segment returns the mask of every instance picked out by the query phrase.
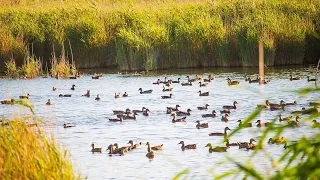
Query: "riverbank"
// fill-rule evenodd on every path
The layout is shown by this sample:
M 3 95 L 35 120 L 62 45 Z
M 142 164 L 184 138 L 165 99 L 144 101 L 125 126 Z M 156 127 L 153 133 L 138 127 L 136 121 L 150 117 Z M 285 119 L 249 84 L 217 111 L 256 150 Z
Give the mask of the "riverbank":
M 115 2 L 106 0 L 93 3 L 79 1 L 75 3 L 70 1 L 57 2 L 49 0 L 39 4 L 31 3 L 12 2 L 8 3 L 4 3 L 0 8 L 0 24 L 5 26 L 0 26 L 0 39 L 1 43 L 0 54 L 0 70 L 4 72 L 4 62 L 13 57 L 20 66 L 27 54 L 33 54 L 42 60 L 44 68 L 51 65 L 50 61 L 53 53 L 58 57 L 64 53 L 71 63 L 72 59 L 78 68 L 117 68 L 121 70 L 150 70 L 180 68 L 231 67 L 250 67 L 258 65 L 258 41 L 263 39 L 265 54 L 265 64 L 269 67 L 283 65 L 301 65 L 316 63 L 320 55 L 320 41 L 313 35 L 320 32 L 320 6 L 317 0 L 299 1 L 287 1 L 274 0 L 261 2 L 236 0 L 230 2 L 218 1 L 213 2 L 189 0 L 175 2 L 170 0 L 153 2 L 138 0 L 126 2 Z

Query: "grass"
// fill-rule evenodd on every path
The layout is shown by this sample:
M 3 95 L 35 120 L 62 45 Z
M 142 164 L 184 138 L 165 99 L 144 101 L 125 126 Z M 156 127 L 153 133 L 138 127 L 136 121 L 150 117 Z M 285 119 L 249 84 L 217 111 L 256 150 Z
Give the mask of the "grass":
M 10 59 L 9 61 L 5 62 L 6 69 L 5 73 L 6 73 L 8 77 L 13 78 L 34 78 L 39 76 L 42 72 L 42 65 L 40 60 L 33 56 L 27 56 L 25 60 L 24 59 L 24 63 L 19 69 L 19 66 L 18 68 L 14 59 Z
M 6 42 L 0 50 L 5 55 L 15 52 L 22 41 L 26 45 L 31 43 L 38 44 L 38 51 L 43 51 L 48 44 L 63 45 L 69 41 L 73 49 L 74 60 L 80 67 L 107 66 L 116 65 L 120 68 L 129 70 L 142 69 L 155 69 L 189 67 L 228 66 L 255 66 L 257 57 L 257 43 L 260 39 L 264 41 L 266 65 L 269 66 L 287 64 L 303 64 L 305 59 L 311 58 L 311 54 L 318 52 L 305 53 L 308 47 L 314 47 L 320 44 L 308 45 L 306 38 L 320 31 L 320 3 L 316 0 L 276 0 L 260 1 L 234 0 L 230 1 L 184 0 L 180 1 L 168 0 L 135 0 L 123 1 L 108 0 L 86 1 L 82 0 L 74 1 L 66 0 L 62 1 L 50 0 L 41 1 L 25 0 L 16 1 L 10 0 L 2 0 L 0 7 L 0 24 L 8 24 L 8 26 L 0 26 L 0 32 L 5 32 L 0 35 Z M 18 40 L 21 35 L 24 41 Z

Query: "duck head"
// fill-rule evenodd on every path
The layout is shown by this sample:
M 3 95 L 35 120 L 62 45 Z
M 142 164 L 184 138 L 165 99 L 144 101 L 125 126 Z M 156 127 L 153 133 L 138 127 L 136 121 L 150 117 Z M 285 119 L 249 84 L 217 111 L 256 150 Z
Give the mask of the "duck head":
M 225 127 L 225 130 L 232 130 L 228 127 Z
M 184 145 L 184 141 L 180 141 L 178 144 L 179 145 L 180 144 Z
M 204 147 L 212 147 L 212 145 L 213 144 L 209 143 Z

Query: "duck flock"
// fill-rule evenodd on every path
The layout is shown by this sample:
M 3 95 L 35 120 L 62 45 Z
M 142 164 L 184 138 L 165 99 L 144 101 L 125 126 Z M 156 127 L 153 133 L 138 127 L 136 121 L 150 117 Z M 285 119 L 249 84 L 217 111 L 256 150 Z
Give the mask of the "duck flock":
M 232 116 L 233 111 L 237 111 L 238 101 L 233 101 L 235 102 L 223 106 L 218 110 L 210 110 L 210 103 L 206 104 L 198 105 L 195 109 L 189 108 L 185 111 L 180 110 L 181 105 L 177 104 L 173 107 L 163 107 L 163 113 L 167 114 L 172 119 L 170 123 L 186 123 L 192 115 L 193 111 L 198 111 L 201 115 L 202 118 L 220 118 L 222 122 L 228 122 L 230 116 Z M 213 75 L 209 74 L 207 78 L 196 75 L 192 77 L 189 75 L 185 77 L 181 77 L 176 80 L 169 79 L 165 76 L 163 80 L 159 79 L 152 83 L 154 86 L 162 86 L 162 91 L 171 93 L 168 95 L 164 95 L 158 98 L 165 99 L 170 99 L 174 97 L 174 91 L 173 84 L 182 85 L 185 89 L 189 86 L 199 86 L 199 88 L 208 86 L 209 83 L 214 83 L 215 79 Z M 151 142 L 141 143 L 143 142 L 134 143 L 133 140 L 129 140 L 126 146 L 121 147 L 116 143 L 112 143 L 107 147 L 105 149 L 110 156 L 119 155 L 124 155 L 128 152 L 133 150 L 143 145 L 147 146 L 147 150 L 146 157 L 150 159 L 154 159 L 156 155 L 155 151 L 160 151 L 164 149 L 164 144 L 155 145 L 151 145 Z M 218 146 L 214 147 L 210 142 L 204 147 L 208 147 L 210 153 L 215 152 L 226 152 L 232 146 L 237 146 L 239 149 L 244 148 L 248 150 L 256 148 L 255 144 L 256 140 L 252 138 L 247 142 L 229 142 L 228 137 L 228 133 L 231 129 L 227 126 L 219 132 L 212 132 L 207 135 L 210 136 L 221 136 L 225 138 L 226 142 L 226 146 Z M 131 109 L 129 108 L 117 110 L 111 110 L 115 117 L 109 118 L 110 123 L 122 123 L 125 121 L 134 120 L 138 120 L 140 115 L 145 116 L 150 116 L 152 111 L 147 107 L 141 107 L 141 109 Z M 290 126 L 297 127 L 301 124 L 299 120 L 301 114 L 310 114 L 318 112 L 319 102 L 310 102 L 309 107 L 305 107 L 298 111 L 289 112 L 293 115 L 284 118 L 280 113 L 279 118 L 279 122 L 287 122 Z M 286 106 L 293 106 L 298 105 L 296 101 L 290 102 L 286 102 L 282 100 L 278 103 L 273 103 L 268 100 L 266 100 L 265 104 L 260 104 L 256 106 L 271 111 L 284 111 Z M 262 122 L 258 120 L 254 123 L 243 123 L 242 120 L 238 120 L 239 126 L 249 128 L 255 126 L 260 128 L 270 125 L 270 122 Z M 242 83 L 248 83 L 269 84 L 272 82 L 264 80 L 261 82 L 258 74 L 256 78 L 246 77 Z M 181 141 L 176 143 L 181 146 L 182 151 L 190 149 L 197 149 L 198 147 L 196 143 L 192 144 Z M 284 144 L 287 148 L 286 141 L 283 137 L 277 137 L 274 139 L 270 138 L 268 143 L 275 144 Z M 209 128 L 209 124 L 205 123 L 200 120 L 194 122 L 196 127 L 194 128 L 201 129 Z M 91 153 L 101 153 L 105 150 L 101 147 L 97 148 L 93 142 L 91 145 Z M 126 91 L 122 94 L 118 93 L 114 93 L 114 99 L 130 97 L 130 95 Z M 226 83 L 230 86 L 236 86 L 240 84 L 240 81 L 231 80 L 230 78 L 226 78 Z M 142 94 L 140 95 L 153 93 L 153 89 L 145 89 L 139 88 L 137 93 Z M 198 96 L 209 96 L 211 95 L 210 91 L 206 91 L 198 90 Z M 14 104 L 16 100 L 13 99 L 1 101 L 1 104 Z M 296 81 L 303 80 L 299 77 L 294 77 L 290 75 L 289 81 Z M 32 95 L 29 94 L 18 97 L 21 99 L 29 99 Z M 313 119 L 313 127 L 320 127 L 319 122 Z M 73 128 L 76 126 L 64 123 L 63 128 Z M 72 97 L 72 94 L 59 94 L 58 97 Z M 82 96 L 87 97 L 91 97 L 90 89 Z M 45 105 L 52 105 L 53 103 L 49 98 Z M 95 98 L 96 102 L 101 100 L 99 93 Z M 70 89 L 74 91 L 77 87 L 74 83 Z M 53 87 L 51 91 L 58 91 L 58 87 Z M 93 76 L 92 79 L 99 79 L 101 76 Z M 308 77 L 307 81 L 316 81 L 316 79 L 311 79 Z M 207 110 L 212 113 L 203 113 Z

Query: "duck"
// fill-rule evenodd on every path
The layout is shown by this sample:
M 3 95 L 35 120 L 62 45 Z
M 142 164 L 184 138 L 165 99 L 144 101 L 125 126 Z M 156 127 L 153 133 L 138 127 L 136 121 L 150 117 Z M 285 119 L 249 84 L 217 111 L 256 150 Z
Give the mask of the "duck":
M 250 142 L 238 142 L 239 148 L 239 149 L 246 148 L 250 147 L 250 144 L 254 144 L 252 143 L 257 141 L 256 140 L 252 138 L 248 141 Z
M 178 116 L 189 116 L 192 114 L 189 112 L 193 111 L 191 109 L 187 109 L 187 112 L 177 111 L 176 114 Z
M 129 151 L 129 147 L 128 146 L 120 147 L 119 149 L 118 143 L 116 143 L 114 144 L 115 150 L 115 151 L 119 150 L 118 151 L 128 152 Z
M 183 152 L 185 150 L 188 149 L 197 149 L 197 144 L 191 144 L 185 145 L 184 141 L 180 141 L 178 144 L 178 145 L 181 144 L 181 148 Z
M 66 94 L 62 95 L 64 94 L 59 94 L 59 97 L 71 97 L 73 95 L 69 94 Z
M 227 147 L 232 146 L 239 146 L 239 143 L 230 143 L 229 139 L 227 137 L 226 141 L 226 145 Z
M 196 78 L 193 79 L 192 80 L 188 74 L 187 79 L 188 77 L 188 82 L 193 82 L 198 81 L 198 76 L 196 74 Z
M 283 119 L 281 114 L 279 115 L 279 119 L 280 123 L 282 121 L 291 121 L 293 116 L 289 116 L 284 118 Z
M 240 126 L 243 127 L 252 127 L 252 123 L 248 123 L 244 124 L 243 125 L 242 120 L 238 120 L 237 122 L 239 122 L 239 128 Z
M 146 108 L 144 107 L 143 106 L 141 110 L 132 110 L 133 113 L 143 113 L 144 112 Z
M 15 100 L 13 99 L 9 100 L 5 100 L 1 101 L 1 104 L 14 104 Z
M 99 75 L 96 75 L 92 76 L 92 79 L 99 79 L 101 77 Z
M 177 81 L 172 80 L 171 82 L 174 83 L 180 83 L 180 78 L 178 78 Z
M 120 118 L 115 119 L 109 118 L 109 121 L 112 122 L 123 122 L 123 116 L 118 117 Z
M 64 128 L 67 128 L 76 127 L 72 125 L 67 125 L 65 122 L 63 125 Z
M 133 140 L 128 140 L 130 141 L 126 144 L 131 144 L 132 149 L 135 149 L 141 146 L 142 144 L 142 142 L 140 142 L 136 144 L 134 144 Z
M 156 82 L 153 82 L 153 84 L 159 85 L 161 81 L 160 80 L 159 78 Z
M 124 155 L 124 149 L 114 149 L 114 145 L 112 144 L 109 145 L 107 150 L 111 150 L 109 152 L 110 157 L 112 155 L 120 154 L 118 155 L 122 156 Z
M 252 78 L 250 78 L 248 79 L 249 83 L 259 83 L 260 79 L 259 75 L 257 75 L 256 79 Z
M 167 110 L 178 111 L 180 110 L 177 108 L 181 107 L 181 106 L 177 104 L 175 107 L 167 107 L 166 106 Z
M 227 79 L 228 83 L 229 86 L 234 85 L 238 85 L 241 83 L 238 81 L 233 81 L 229 78 Z
M 139 88 L 140 94 L 149 94 L 153 92 L 153 90 L 147 90 L 143 91 L 142 88 Z
M 213 109 L 211 114 L 203 114 L 202 116 L 203 118 L 210 117 L 215 118 L 216 116 L 216 111 L 214 110 Z
M 102 99 L 100 98 L 99 94 L 96 95 L 98 96 L 94 99 L 98 101 Z
M 290 113 L 292 114 L 303 114 L 301 113 L 307 109 L 303 107 L 300 111 L 294 111 Z
M 205 83 L 206 82 L 210 82 L 214 80 L 215 79 L 210 73 L 208 76 L 208 79 L 203 79 Z
M 267 126 L 271 124 L 268 122 L 262 123 L 260 122 L 262 121 L 258 120 L 255 122 L 257 123 L 257 127 L 269 127 Z
M 300 117 L 298 116 L 296 116 L 296 120 L 294 121 L 287 121 L 289 127 L 290 126 L 299 126 L 300 124 L 300 120 L 299 122 Z
M 311 114 L 318 113 L 318 109 L 316 108 L 311 108 L 307 109 L 304 109 L 302 112 L 302 114 Z
M 271 144 L 284 144 L 285 142 L 285 141 L 284 137 L 279 138 L 281 137 L 279 137 L 274 138 L 276 139 L 270 138 L 269 137 L 268 143 Z
M 172 122 L 172 123 L 181 122 L 187 122 L 187 121 L 186 117 L 180 118 L 181 119 L 176 119 L 176 114 L 172 114 L 171 116 L 173 117 Z
M 198 110 L 204 110 L 208 109 L 208 106 L 211 106 L 209 104 L 205 104 L 204 106 L 197 107 Z
M 91 97 L 90 96 L 90 90 L 87 90 L 87 93 L 81 96 Z
M 53 91 L 57 91 L 58 89 L 59 88 L 53 87 Z
M 120 93 L 116 94 L 118 93 L 115 93 L 114 98 L 120 98 Z
M 204 87 L 208 86 L 208 83 L 202 83 L 200 80 L 199 85 L 200 87 Z
M 270 110 L 272 111 L 279 110 L 283 110 L 284 112 L 285 108 L 284 110 L 285 106 L 283 103 L 282 105 L 278 106 L 279 105 L 270 106 Z
M 47 105 L 52 105 L 52 103 L 50 99 L 49 98 L 46 104 Z
M 163 88 L 162 92 L 163 90 L 163 92 L 168 91 L 172 91 L 174 89 L 172 88 L 168 88 L 166 89 L 164 85 Z
M 128 93 L 126 92 L 121 96 L 124 97 L 128 97 Z
M 188 82 L 186 83 L 181 83 L 182 86 L 192 86 L 192 82 Z
M 173 95 L 171 92 L 169 96 L 161 96 L 162 99 L 171 99 Z
M 230 109 L 223 109 L 225 110 L 220 110 L 220 113 L 223 114 L 230 114 L 231 113 Z
M 155 157 L 155 153 L 151 150 L 150 144 L 148 141 L 146 145 L 148 146 L 148 153 L 146 155 L 147 158 L 152 159 Z
M 145 111 L 143 113 L 144 116 L 149 116 L 150 114 L 150 110 L 149 109 L 145 109 Z
M 202 123 L 201 125 L 199 120 L 198 120 L 194 123 L 197 123 L 196 128 L 199 129 L 204 128 L 208 128 L 208 123 Z
M 71 88 L 71 90 L 75 90 L 76 85 L 75 87 L 74 83 Z
M 297 80 L 301 80 L 301 77 L 297 76 L 299 77 L 293 77 L 291 74 L 290 77 L 290 81 Z
M 228 122 L 228 118 L 226 118 L 230 115 L 226 114 L 224 115 L 226 116 L 222 116 L 221 121 Z
M 30 96 L 29 92 L 26 96 L 23 95 L 18 97 L 21 99 L 29 99 Z
M 312 81 L 316 81 L 315 77 L 314 79 L 310 79 L 310 76 L 307 76 L 307 78 L 308 82 Z
M 163 144 L 162 144 L 160 145 L 159 145 L 151 147 L 152 150 L 162 150 L 163 148 Z
M 250 140 L 250 143 L 248 143 L 246 149 L 249 150 L 253 150 L 257 148 L 259 146 L 257 146 L 252 142 L 256 140 L 252 139 L 253 141 Z
M 130 114 L 131 112 L 131 111 L 128 107 L 125 111 L 119 110 L 113 110 L 114 115 L 121 114 L 119 115 L 126 114 Z
M 314 120 L 312 121 L 313 125 L 312 123 L 312 128 L 315 128 L 320 127 L 320 122 L 317 122 L 317 120 Z
M 209 136 L 223 136 L 227 137 L 227 130 L 232 130 L 228 128 L 230 127 L 225 127 L 224 132 L 225 133 L 209 133 Z
M 237 109 L 236 104 L 238 104 L 237 100 L 236 102 L 235 100 L 233 103 L 233 106 L 226 105 L 221 108 L 225 109 Z
M 201 96 L 209 96 L 209 92 L 205 92 L 201 93 L 201 90 L 198 91 L 200 97 Z
M 135 113 L 134 112 L 133 116 L 130 116 L 128 112 L 128 114 L 122 118 L 125 120 L 130 119 L 136 120 L 136 116 L 139 114 Z
M 102 153 L 102 148 L 95 148 L 95 146 L 92 142 L 91 148 L 92 146 L 92 148 L 91 152 L 95 153 L 93 152 L 98 152 Z
M 297 101 L 293 101 L 292 103 L 284 103 L 286 102 L 282 100 L 281 99 L 280 104 L 283 104 L 287 106 L 293 105 L 297 105 Z
M 209 147 L 209 153 L 216 152 L 227 152 L 228 148 L 229 147 L 222 147 L 218 146 L 214 148 L 213 148 L 211 143 L 209 143 L 204 147 Z

